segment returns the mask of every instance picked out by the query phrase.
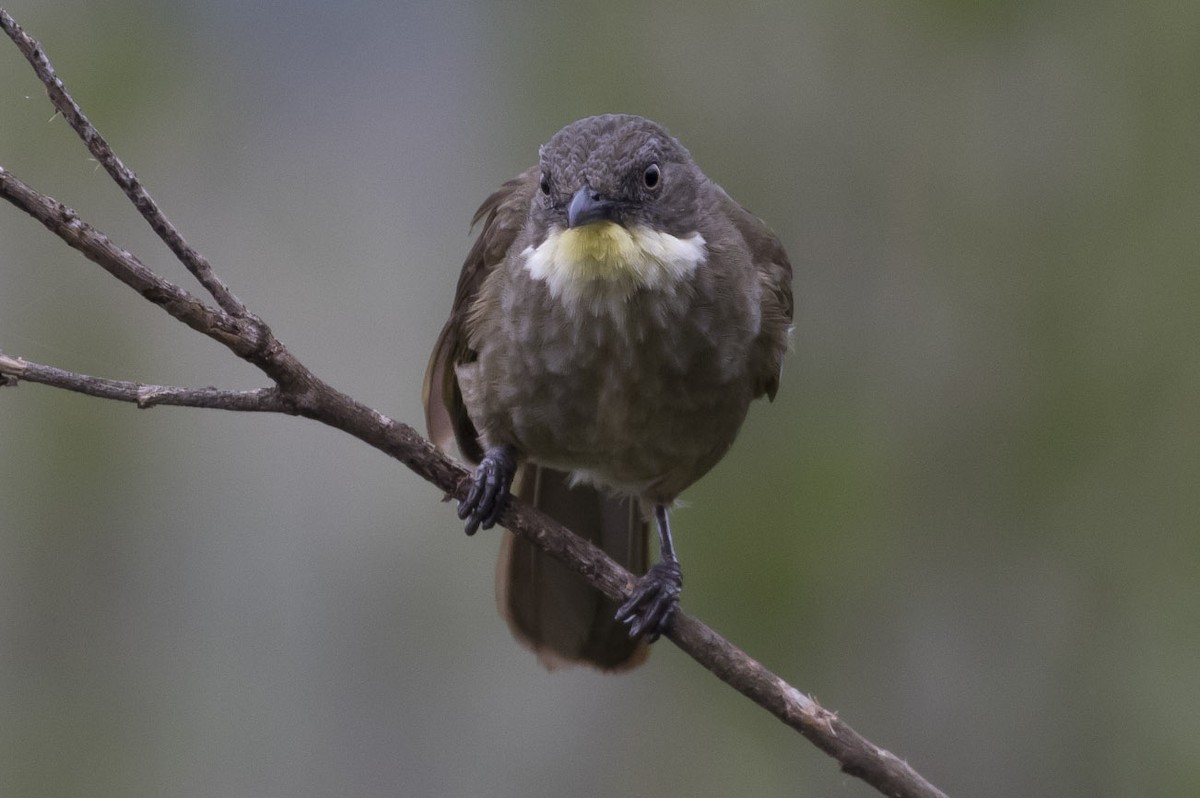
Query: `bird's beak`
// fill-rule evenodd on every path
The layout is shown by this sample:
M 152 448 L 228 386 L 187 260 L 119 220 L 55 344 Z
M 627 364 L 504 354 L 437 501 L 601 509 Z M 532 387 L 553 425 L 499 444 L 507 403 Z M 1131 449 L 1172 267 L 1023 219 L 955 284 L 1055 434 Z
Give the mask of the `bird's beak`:
M 568 207 L 568 227 L 573 228 L 600 221 L 612 221 L 613 203 L 603 198 L 585 184 L 573 196 Z

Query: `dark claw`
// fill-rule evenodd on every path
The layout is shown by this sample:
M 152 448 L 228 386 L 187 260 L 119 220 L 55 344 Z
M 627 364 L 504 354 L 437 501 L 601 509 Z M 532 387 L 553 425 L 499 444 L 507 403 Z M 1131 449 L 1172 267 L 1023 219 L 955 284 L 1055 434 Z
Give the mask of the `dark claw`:
M 616 621 L 630 625 L 629 634 L 634 638 L 645 636 L 648 642 L 654 642 L 659 636 L 667 631 L 678 606 L 682 585 L 682 571 L 677 561 L 659 562 L 639 579 L 630 597 L 616 612 Z
M 459 503 L 457 510 L 458 517 L 465 521 L 465 531 L 468 536 L 473 535 L 479 528 L 488 529 L 494 526 L 507 503 L 512 482 L 516 472 L 516 459 L 511 447 L 495 447 L 488 450 L 476 470 L 474 480 L 466 498 Z

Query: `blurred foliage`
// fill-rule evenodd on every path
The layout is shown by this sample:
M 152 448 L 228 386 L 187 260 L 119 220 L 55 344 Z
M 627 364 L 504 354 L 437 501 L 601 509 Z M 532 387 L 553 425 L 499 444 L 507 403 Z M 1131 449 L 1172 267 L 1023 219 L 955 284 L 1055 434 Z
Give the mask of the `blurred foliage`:
M 18 0 L 7 8 L 42 43 L 79 101 L 184 232 L 298 356 L 339 387 L 397 417 L 417 423 L 423 362 L 449 306 L 472 210 L 491 189 L 534 160 L 537 145 L 570 119 L 606 111 L 638 111 L 669 125 L 712 177 L 779 230 L 796 267 L 797 341 L 776 403 L 755 407 L 736 447 L 676 514 L 688 608 L 956 796 L 1195 796 L 1200 790 L 1194 743 L 1200 736 L 1200 346 L 1200 192 L 1200 6 L 1175 3 L 641 3 L 195 4 L 116 0 L 50 4 Z M 510 638 L 491 607 L 495 535 L 467 541 L 434 490 L 353 441 L 297 420 L 118 406 L 27 385 L 0 392 L 0 790 L 3 795 L 873 795 L 794 735 L 665 645 L 635 674 L 545 673 Z M 114 378 L 243 388 L 262 383 L 256 373 L 183 330 L 10 208 L 0 208 L 0 350 Z M 172 279 L 191 284 L 50 107 L 15 47 L 0 45 L 0 165 L 65 202 Z

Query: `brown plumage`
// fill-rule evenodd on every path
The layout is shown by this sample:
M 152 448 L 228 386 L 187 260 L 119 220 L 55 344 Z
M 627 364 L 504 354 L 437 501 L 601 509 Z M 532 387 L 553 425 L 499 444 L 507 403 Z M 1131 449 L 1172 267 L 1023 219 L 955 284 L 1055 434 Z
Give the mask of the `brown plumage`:
M 636 574 L 646 572 L 649 518 L 657 520 L 661 560 L 643 576 L 633 598 L 620 608 L 525 541 L 506 535 L 498 579 L 500 607 L 517 636 L 535 649 L 543 663 L 584 662 L 606 669 L 629 667 L 645 659 L 644 636 L 652 640 L 668 627 L 682 581 L 670 536 L 666 511 L 681 491 L 709 470 L 730 447 L 753 397 L 775 397 L 792 317 L 791 266 L 773 232 L 702 174 L 688 152 L 662 128 L 640 117 L 613 115 L 582 120 L 564 128 L 541 150 L 540 164 L 509 181 L 483 203 L 473 220 L 483 226 L 463 266 L 451 313 L 431 356 L 423 392 L 430 435 L 440 447 L 455 439 L 464 457 L 479 465 L 476 491 L 459 509 L 469 532 L 493 524 L 515 476 L 513 491 L 598 545 Z

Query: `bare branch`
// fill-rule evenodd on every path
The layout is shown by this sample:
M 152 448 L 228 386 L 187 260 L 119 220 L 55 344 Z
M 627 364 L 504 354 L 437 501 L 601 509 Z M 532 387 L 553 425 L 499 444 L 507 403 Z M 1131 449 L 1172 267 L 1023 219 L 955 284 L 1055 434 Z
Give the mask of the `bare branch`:
M 0 9 L 0 26 L 22 52 L 45 87 L 52 103 L 77 133 L 92 154 L 120 187 L 157 234 L 225 311 L 235 317 L 245 316 L 248 312 L 243 304 L 214 272 L 206 259 L 188 244 L 164 214 L 133 172 L 127 168 L 69 94 L 38 42 L 28 35 L 5 10 Z
M 92 396 L 133 403 L 144 409 L 159 405 L 192 407 L 240 411 L 291 413 L 291 405 L 276 387 L 244 391 L 233 391 L 214 388 L 188 388 L 121 381 L 81 374 L 0 354 L 0 385 L 15 385 L 21 380 L 45 385 Z
M 406 424 L 393 420 L 316 380 L 308 402 L 294 403 L 291 397 L 272 389 L 239 393 L 151 386 L 88 377 L 0 355 L 0 377 L 23 379 L 98 396 L 137 403 L 140 391 L 151 404 L 175 404 L 236 410 L 270 411 L 302 415 L 344 431 L 400 461 L 420 476 L 442 489 L 448 497 L 464 498 L 472 475 Z M 705 668 L 814 743 L 839 762 L 844 772 L 862 779 L 886 795 L 902 798 L 945 798 L 945 794 L 925 780 L 905 762 L 861 736 L 835 714 L 776 675 L 699 620 L 680 609 L 666 637 Z M 628 597 L 636 578 L 596 547 L 543 513 L 514 499 L 500 518 L 501 525 L 533 541 L 609 597 L 619 601 Z
M 27 36 L 7 13 L 0 9 L 0 24 L 35 68 L 54 102 L 133 202 L 172 248 L 222 306 L 216 309 L 158 275 L 82 220 L 69 208 L 26 185 L 0 167 L 0 195 L 35 218 L 64 241 L 180 321 L 214 339 L 264 371 L 278 387 L 242 392 L 155 386 L 91 377 L 0 355 L 0 386 L 20 379 L 145 406 L 160 404 L 285 413 L 310 418 L 348 433 L 401 462 L 450 496 L 464 498 L 472 476 L 409 426 L 389 418 L 321 381 L 277 340 L 266 325 L 237 301 L 204 260 L 181 240 L 134 177 L 91 126 L 58 79 L 37 42 Z M 847 773 L 862 779 L 884 794 L 898 798 L 945 798 L 944 794 L 897 757 L 869 742 L 829 711 L 773 673 L 698 620 L 680 610 L 666 636 L 699 663 L 835 758 Z M 594 546 L 542 513 L 514 499 L 499 518 L 502 525 L 532 541 L 611 598 L 623 601 L 632 589 L 635 578 Z
M 30 215 L 75 249 L 178 320 L 228 346 L 244 357 L 264 345 L 262 332 L 256 324 L 232 317 L 223 311 L 207 305 L 197 297 L 158 275 L 147 267 L 135 256 L 114 244 L 108 237 L 80 219 L 75 211 L 55 199 L 32 188 L 0 166 L 0 196 Z

